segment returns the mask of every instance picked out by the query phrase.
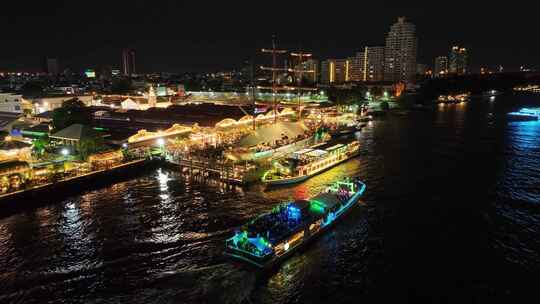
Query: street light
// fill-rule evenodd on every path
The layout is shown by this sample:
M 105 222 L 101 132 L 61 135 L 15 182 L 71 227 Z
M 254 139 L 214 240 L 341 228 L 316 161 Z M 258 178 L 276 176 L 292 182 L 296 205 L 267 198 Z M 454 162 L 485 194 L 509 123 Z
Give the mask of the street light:
M 161 146 L 161 147 L 165 145 L 165 140 L 162 138 L 158 138 L 156 142 L 157 142 L 157 145 Z
M 63 148 L 61 151 L 61 154 L 65 157 L 67 157 L 69 154 L 69 150 L 67 148 Z

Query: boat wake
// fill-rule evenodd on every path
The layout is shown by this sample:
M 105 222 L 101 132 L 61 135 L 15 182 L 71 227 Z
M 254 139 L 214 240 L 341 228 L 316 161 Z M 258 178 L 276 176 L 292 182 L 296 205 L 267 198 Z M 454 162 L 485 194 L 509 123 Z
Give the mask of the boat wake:
M 163 291 L 162 295 L 167 295 L 167 299 L 161 299 L 167 302 L 169 301 L 179 303 L 207 303 L 230 304 L 249 302 L 251 293 L 255 289 L 256 277 L 255 272 L 250 272 L 245 269 L 239 268 L 231 264 L 220 264 L 213 266 L 205 267 L 194 269 L 188 269 L 172 272 L 163 273 L 155 282 L 153 288 Z

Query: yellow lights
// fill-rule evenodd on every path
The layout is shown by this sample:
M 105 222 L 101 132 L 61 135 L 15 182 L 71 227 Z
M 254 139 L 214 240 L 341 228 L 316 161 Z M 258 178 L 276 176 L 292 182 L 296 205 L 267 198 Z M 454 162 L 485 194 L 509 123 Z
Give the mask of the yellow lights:
M 330 83 L 336 82 L 335 81 L 335 63 L 332 61 L 330 61 L 329 66 L 330 79 Z
M 368 66 L 368 59 L 369 53 L 368 55 L 369 49 L 368 47 L 365 47 L 364 53 L 364 57 L 363 76 L 363 81 L 367 81 L 368 79 L 368 70 L 367 72 Z
M 345 62 L 345 80 L 346 82 L 349 81 L 349 70 L 350 62 L 351 61 L 347 60 Z

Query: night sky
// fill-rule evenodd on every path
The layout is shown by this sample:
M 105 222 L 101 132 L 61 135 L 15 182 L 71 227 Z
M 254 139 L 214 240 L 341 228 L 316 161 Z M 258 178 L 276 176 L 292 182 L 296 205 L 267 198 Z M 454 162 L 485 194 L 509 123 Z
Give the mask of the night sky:
M 452 44 L 459 44 L 469 48 L 472 67 L 504 65 L 507 70 L 513 70 L 524 64 L 530 67 L 540 67 L 540 42 L 538 38 L 537 5 L 532 1 L 515 1 L 499 3 L 492 1 L 431 1 L 424 5 L 416 1 L 329 1 L 318 4 L 314 1 L 159 1 L 116 0 L 102 1 L 7 1 L 1 3 L 0 70 L 18 70 L 39 71 L 41 58 L 46 55 L 59 58 L 62 68 L 69 67 L 75 71 L 103 65 L 120 66 L 121 49 L 128 46 L 137 50 L 137 70 L 145 72 L 161 72 L 213 71 L 241 66 L 242 61 L 252 58 L 258 60 L 257 49 L 270 45 L 272 33 L 277 34 L 280 46 L 290 49 L 304 48 L 312 51 L 317 58 L 351 56 L 365 45 L 383 45 L 385 35 L 398 16 L 405 16 L 416 25 L 419 39 L 419 63 L 433 64 L 434 56 L 447 55 Z

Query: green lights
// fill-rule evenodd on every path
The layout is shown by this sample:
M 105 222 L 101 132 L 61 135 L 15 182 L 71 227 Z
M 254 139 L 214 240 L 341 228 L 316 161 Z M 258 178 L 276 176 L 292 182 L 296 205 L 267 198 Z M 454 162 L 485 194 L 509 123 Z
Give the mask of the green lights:
M 325 211 L 326 205 L 323 203 L 319 201 L 315 200 L 311 200 L 310 203 L 310 211 L 317 213 L 323 214 Z

